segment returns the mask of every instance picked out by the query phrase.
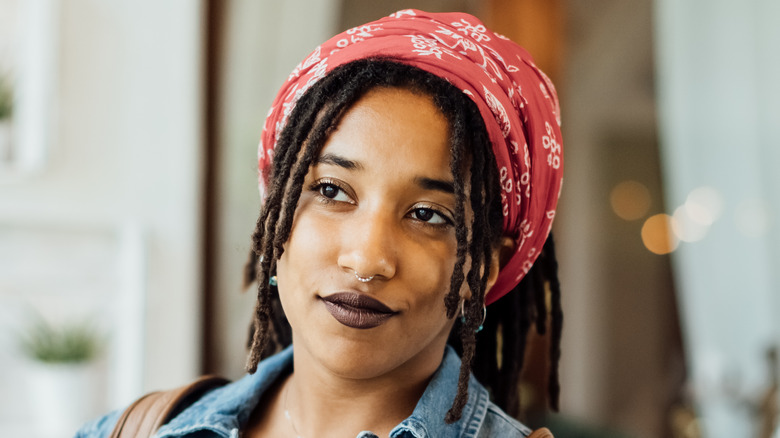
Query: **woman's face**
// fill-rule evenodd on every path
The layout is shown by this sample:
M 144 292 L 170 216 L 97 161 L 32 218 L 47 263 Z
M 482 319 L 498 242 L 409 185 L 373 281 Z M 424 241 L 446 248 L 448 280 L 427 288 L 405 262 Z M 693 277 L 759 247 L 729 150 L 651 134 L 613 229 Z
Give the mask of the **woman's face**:
M 290 237 L 277 266 L 278 286 L 283 306 L 292 328 L 296 357 L 323 366 L 336 375 L 361 379 L 392 376 L 430 375 L 439 364 L 453 320 L 447 318 L 444 303 L 456 257 L 456 240 L 453 219 L 456 205 L 450 168 L 449 130 L 447 120 L 434 106 L 431 98 L 401 89 L 378 88 L 371 91 L 346 112 L 337 128 L 333 131 L 306 177 Z M 356 274 L 374 278 L 367 282 L 360 282 Z

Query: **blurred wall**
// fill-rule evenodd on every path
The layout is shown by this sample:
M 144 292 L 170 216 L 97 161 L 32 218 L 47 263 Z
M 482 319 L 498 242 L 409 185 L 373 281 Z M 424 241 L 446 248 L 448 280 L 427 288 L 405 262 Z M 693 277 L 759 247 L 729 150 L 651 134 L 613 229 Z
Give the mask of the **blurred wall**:
M 565 1 L 566 43 L 564 47 L 563 80 L 559 85 L 566 153 L 566 175 L 556 227 L 565 315 L 562 366 L 562 412 L 585 424 L 605 426 L 633 437 L 670 436 L 669 411 L 684 380 L 684 366 L 669 257 L 649 251 L 642 237 L 643 224 L 651 216 L 665 211 L 656 133 L 652 1 L 597 0 L 587 2 Z M 627 182 L 642 189 L 644 201 L 631 194 L 626 201 L 636 208 L 634 216 L 620 218 L 612 201 L 616 189 Z
M 777 400 L 777 362 L 771 363 L 767 353 L 778 348 L 780 333 L 777 314 L 780 303 L 780 177 L 776 168 L 780 162 L 780 25 L 780 3 L 768 1 L 661 1 L 656 3 L 660 117 L 669 212 L 684 219 L 680 245 L 674 257 L 692 378 L 692 386 L 706 436 L 770 436 L 776 429 L 758 435 L 762 423 L 775 421 Z
M 53 124 L 38 127 L 51 133 L 43 165 L 37 172 L 10 175 L 0 172 L 0 231 L 7 240 L 24 233 L 26 248 L 39 253 L 25 262 L 29 280 L 46 278 L 52 286 L 45 289 L 19 288 L 4 274 L 0 300 L 5 310 L 19 309 L 41 301 L 53 317 L 90 316 L 95 312 L 111 342 L 110 351 L 134 348 L 128 344 L 116 345 L 124 314 L 138 310 L 139 319 L 132 328 L 140 348 L 128 358 L 139 363 L 137 370 L 131 370 L 131 387 L 109 404 L 126 403 L 145 389 L 168 387 L 188 380 L 198 373 L 199 341 L 199 224 L 201 152 L 200 137 L 201 83 L 201 2 L 196 0 L 142 1 L 102 0 L 35 1 L 31 3 L 53 5 L 58 28 L 53 36 L 58 55 L 54 92 L 49 101 L 55 115 Z M 107 288 L 102 279 L 122 262 L 125 231 L 130 230 L 135 277 L 111 276 Z M 85 267 L 80 285 L 66 284 L 56 273 L 74 274 L 74 260 L 91 260 L 93 264 Z M 138 285 L 131 300 L 139 309 L 115 308 L 125 281 Z M 51 235 L 72 236 L 70 247 L 58 245 Z M 92 251 L 92 243 L 105 241 L 112 252 Z M 21 254 L 4 254 L 0 248 L 0 256 L 20 260 Z M 52 248 L 68 249 L 52 259 Z M 123 365 L 112 363 L 109 375 Z M 25 398 L 17 393 L 16 406 Z M 81 296 L 71 290 L 78 286 Z
M 339 29 L 343 30 L 375 20 L 402 9 L 415 9 L 433 12 L 442 12 L 459 11 L 479 15 L 484 2 L 480 0 L 385 0 L 381 2 L 368 2 L 364 0 L 341 0 Z

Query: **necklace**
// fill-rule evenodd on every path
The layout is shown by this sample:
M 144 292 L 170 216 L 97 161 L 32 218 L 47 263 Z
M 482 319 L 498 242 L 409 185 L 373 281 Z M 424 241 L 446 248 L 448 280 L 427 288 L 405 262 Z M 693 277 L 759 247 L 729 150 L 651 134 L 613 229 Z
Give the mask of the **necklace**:
M 290 425 L 297 438 L 303 438 L 298 432 L 292 417 L 288 409 L 288 403 L 287 405 L 288 399 L 289 389 L 291 385 L 289 382 L 285 389 L 284 402 L 284 414 Z

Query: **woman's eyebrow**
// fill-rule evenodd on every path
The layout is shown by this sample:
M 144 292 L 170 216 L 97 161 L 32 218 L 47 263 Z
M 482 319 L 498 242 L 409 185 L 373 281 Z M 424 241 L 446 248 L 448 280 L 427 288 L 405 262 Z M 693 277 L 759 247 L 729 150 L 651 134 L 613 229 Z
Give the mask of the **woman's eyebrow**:
M 335 165 L 343 168 L 349 170 L 362 170 L 363 168 L 362 164 L 331 153 L 324 153 L 315 161 L 314 165 L 325 164 Z
M 431 178 L 423 177 L 415 177 L 415 183 L 421 187 L 426 190 L 434 190 L 443 192 L 449 194 L 454 194 L 454 183 L 450 181 L 440 180 Z
M 348 170 L 361 170 L 364 168 L 362 164 L 356 161 L 351 160 L 332 153 L 324 153 L 315 161 L 314 165 L 325 164 L 338 166 Z M 417 185 L 426 190 L 431 190 L 440 191 L 449 194 L 454 194 L 454 184 L 452 181 L 448 181 L 425 177 L 416 177 L 414 181 Z

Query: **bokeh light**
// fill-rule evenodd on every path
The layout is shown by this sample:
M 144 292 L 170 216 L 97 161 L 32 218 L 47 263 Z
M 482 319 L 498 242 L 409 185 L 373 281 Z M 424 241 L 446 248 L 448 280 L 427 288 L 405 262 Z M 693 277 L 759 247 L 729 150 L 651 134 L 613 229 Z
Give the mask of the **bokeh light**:
M 680 240 L 686 242 L 695 242 L 703 239 L 709 230 L 709 223 L 701 223 L 695 216 L 696 212 L 691 210 L 687 203 L 682 205 L 675 210 L 671 224 L 672 230 L 675 236 Z
M 650 217 L 644 222 L 641 232 L 642 240 L 646 248 L 650 251 L 656 254 L 667 254 L 675 250 L 679 244 L 679 239 L 671 232 L 674 219 L 670 216 L 666 214 L 657 214 Z
M 687 197 L 685 204 L 687 214 L 689 219 L 702 225 L 709 226 L 722 215 L 724 202 L 721 194 L 714 188 L 707 186 L 701 186 L 691 191 Z
M 650 193 L 646 186 L 636 181 L 630 180 L 619 182 L 611 191 L 610 196 L 610 203 L 615 214 L 619 217 L 625 220 L 634 220 L 639 219 L 645 216 L 651 207 L 651 198 Z

